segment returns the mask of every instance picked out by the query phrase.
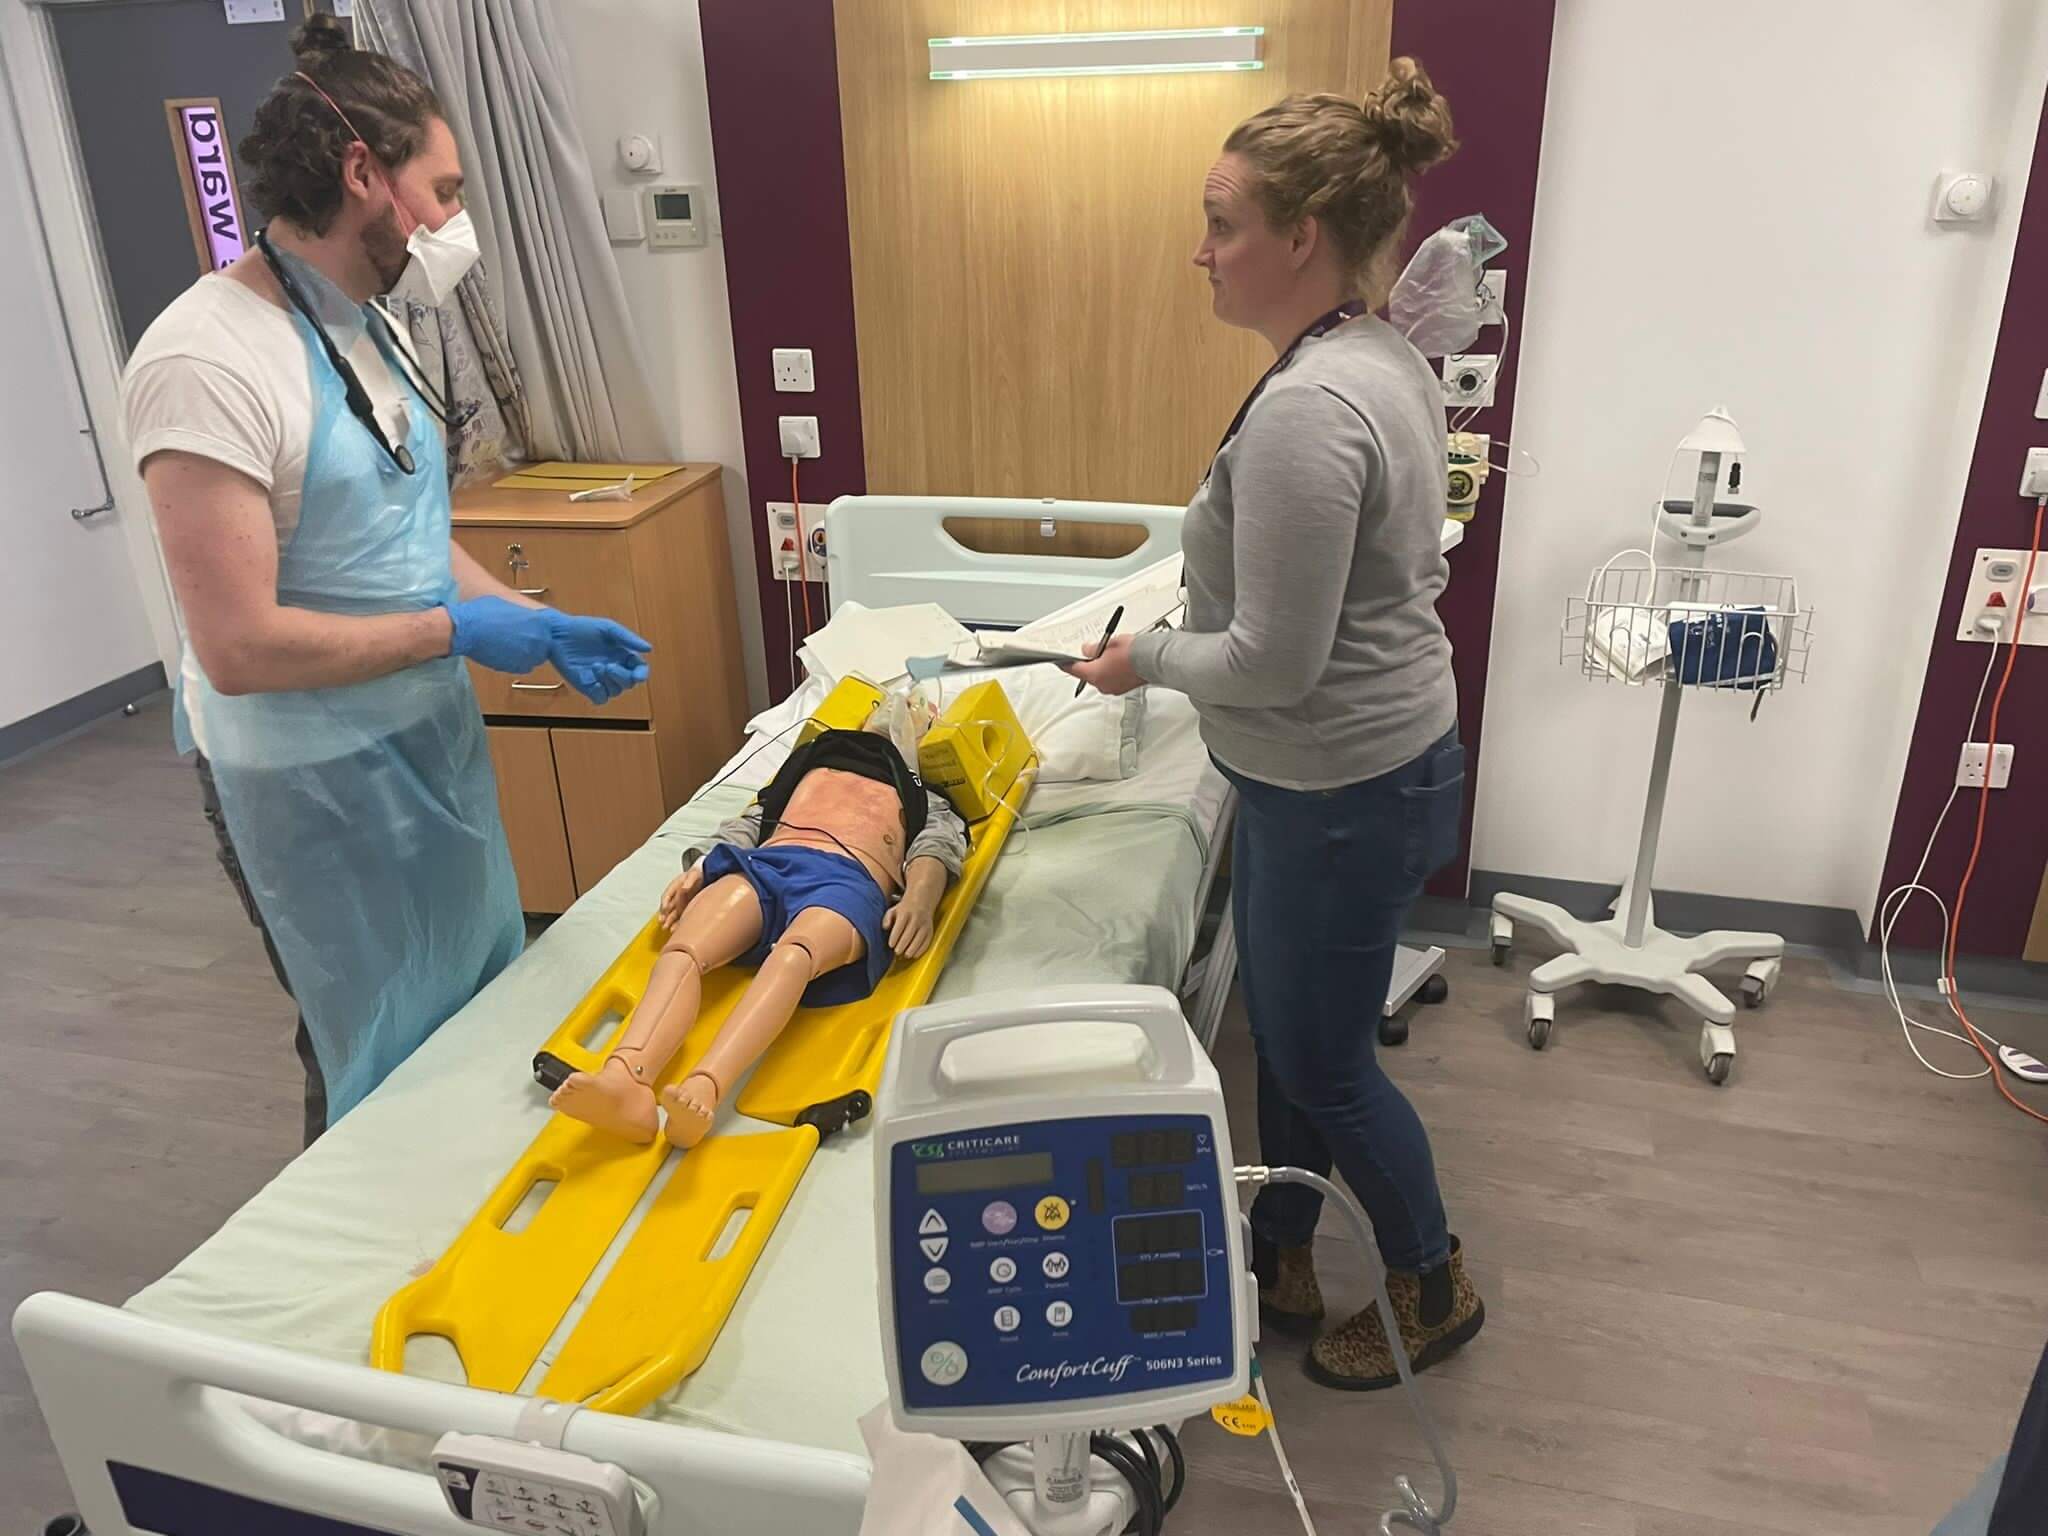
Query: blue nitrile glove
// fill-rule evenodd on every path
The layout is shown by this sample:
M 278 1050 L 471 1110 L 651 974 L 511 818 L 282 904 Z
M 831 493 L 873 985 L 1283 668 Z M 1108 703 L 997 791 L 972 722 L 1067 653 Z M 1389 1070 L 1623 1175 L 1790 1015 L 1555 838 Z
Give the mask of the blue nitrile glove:
M 651 643 L 613 621 L 604 618 L 563 614 L 549 609 L 550 644 L 548 657 L 558 673 L 592 703 L 601 704 L 647 679 L 648 669 L 642 657 L 652 649 Z
M 485 596 L 446 605 L 452 622 L 450 655 L 466 657 L 491 670 L 515 674 L 531 672 L 549 657 L 552 641 L 551 610 L 531 608 L 496 596 Z

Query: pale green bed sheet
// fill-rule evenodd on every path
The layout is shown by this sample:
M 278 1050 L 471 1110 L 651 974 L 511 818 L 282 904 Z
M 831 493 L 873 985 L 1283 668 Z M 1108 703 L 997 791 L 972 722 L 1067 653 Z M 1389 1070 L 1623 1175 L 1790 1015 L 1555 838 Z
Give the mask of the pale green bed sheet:
M 532 1053 L 644 921 L 687 847 L 706 843 L 716 824 L 745 805 L 747 791 L 728 786 L 685 806 L 335 1128 L 290 1165 L 171 1273 L 130 1300 L 129 1309 L 146 1316 L 347 1361 L 363 1361 L 374 1315 L 386 1298 L 439 1254 L 548 1117 L 528 1069 Z M 857 1417 L 887 1395 L 880 1352 L 873 1240 L 872 1146 L 858 1129 L 821 1147 L 706 1364 L 649 1411 L 661 1420 L 858 1453 Z M 1118 803 L 1089 811 L 1076 784 L 1013 834 L 937 988 L 937 998 L 1079 980 L 1175 984 L 1196 940 L 1195 901 L 1206 851 L 1204 819 L 1187 805 L 1132 803 L 1130 781 L 1116 786 Z M 304 1438 L 333 1440 L 340 1431 L 300 1426 Z M 725 1119 L 720 1134 L 746 1133 L 750 1122 Z

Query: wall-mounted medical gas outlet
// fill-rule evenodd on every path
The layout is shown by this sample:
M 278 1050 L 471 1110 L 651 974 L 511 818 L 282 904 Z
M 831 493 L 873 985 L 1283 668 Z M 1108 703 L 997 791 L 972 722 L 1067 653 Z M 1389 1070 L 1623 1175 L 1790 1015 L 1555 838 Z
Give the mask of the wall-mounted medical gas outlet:
M 2034 447 L 2028 449 L 2019 492 L 2020 496 L 2031 499 L 2048 495 L 2048 448 Z
M 1971 742 L 1963 746 L 1955 781 L 1958 788 L 1984 788 L 1988 753 L 1990 766 L 1990 789 L 2002 789 L 2008 786 L 2014 757 L 2014 745 L 2000 742 L 1993 750 L 1987 743 Z
M 786 458 L 813 459 L 820 456 L 818 418 L 814 416 L 780 416 L 778 420 L 782 456 Z
M 2021 644 L 2048 646 L 2048 551 L 2037 560 L 2032 591 L 2023 590 L 2029 555 L 2025 549 L 1979 549 L 1976 553 L 1959 619 L 1957 638 L 1965 641 L 2002 642 L 2012 638 L 2018 614 L 2025 608 L 2025 624 L 2018 629 Z
M 708 213 L 701 188 L 693 185 L 657 184 L 644 189 L 649 248 L 654 249 L 701 247 L 706 243 Z
M 1481 315 L 1481 325 L 1494 325 L 1504 323 L 1508 275 L 1505 271 L 1489 270 L 1482 273 L 1482 286 L 1485 292 Z
M 1456 407 L 1489 407 L 1494 403 L 1495 385 L 1499 359 L 1496 354 L 1454 354 L 1443 359 L 1443 388 L 1445 404 Z
M 797 556 L 802 558 L 803 580 L 821 584 L 827 577 L 825 535 L 824 531 L 826 504 L 802 503 L 800 527 L 797 511 L 788 502 L 769 502 L 765 508 L 773 575 L 777 581 L 796 580 Z
M 777 392 L 790 393 L 806 393 L 815 391 L 815 382 L 812 352 L 806 348 L 776 348 L 772 350 L 774 387 Z

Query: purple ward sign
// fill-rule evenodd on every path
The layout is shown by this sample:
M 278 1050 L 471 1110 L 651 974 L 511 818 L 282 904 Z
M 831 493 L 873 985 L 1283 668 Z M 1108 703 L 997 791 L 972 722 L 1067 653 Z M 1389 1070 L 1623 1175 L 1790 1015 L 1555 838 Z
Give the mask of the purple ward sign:
M 209 269 L 219 270 L 243 254 L 246 241 L 218 100 L 167 102 L 175 124 L 181 171 L 199 255 Z

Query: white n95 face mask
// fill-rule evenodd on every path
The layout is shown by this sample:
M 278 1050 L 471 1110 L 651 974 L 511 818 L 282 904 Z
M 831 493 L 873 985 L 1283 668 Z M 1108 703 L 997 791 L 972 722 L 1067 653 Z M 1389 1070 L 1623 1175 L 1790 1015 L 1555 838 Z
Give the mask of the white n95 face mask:
M 1458 219 L 1431 234 L 1420 246 L 1394 286 L 1388 304 L 1389 321 L 1426 357 L 1437 358 L 1467 352 L 1480 332 L 1486 299 L 1481 278 L 1483 264 L 1507 244 L 1481 215 Z
M 423 301 L 435 307 L 442 306 L 480 257 L 478 238 L 467 208 L 455 213 L 437 229 L 430 230 L 422 224 L 415 227 L 407 242 L 409 257 L 407 267 L 394 291 Z

